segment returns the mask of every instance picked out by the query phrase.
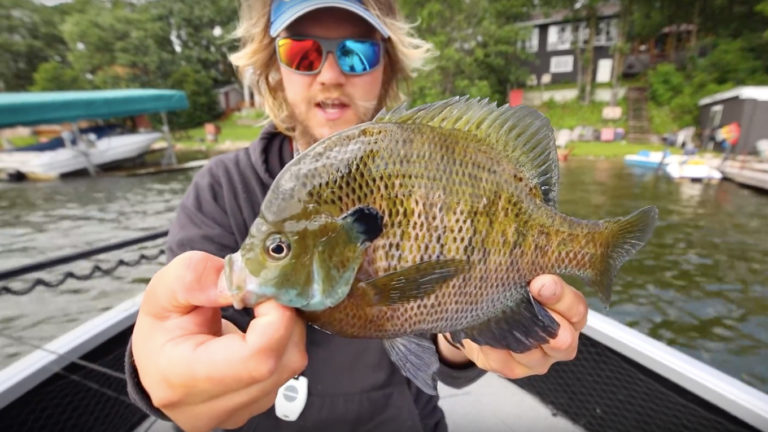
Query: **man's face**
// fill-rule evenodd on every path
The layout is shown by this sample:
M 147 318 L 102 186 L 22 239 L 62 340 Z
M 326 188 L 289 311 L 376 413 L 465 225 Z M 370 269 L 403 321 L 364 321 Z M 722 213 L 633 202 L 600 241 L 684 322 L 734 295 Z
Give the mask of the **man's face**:
M 334 54 L 326 53 L 327 58 L 319 73 L 312 75 L 301 74 L 281 65 L 280 71 L 288 103 L 292 111 L 297 124 L 295 140 L 301 150 L 306 150 L 311 144 L 336 132 L 371 119 L 376 108 L 382 88 L 383 76 L 383 64 L 364 75 L 345 75 L 339 68 Z M 377 31 L 362 18 L 345 10 L 334 8 L 326 8 L 308 13 L 291 24 L 281 35 L 329 38 L 381 38 Z

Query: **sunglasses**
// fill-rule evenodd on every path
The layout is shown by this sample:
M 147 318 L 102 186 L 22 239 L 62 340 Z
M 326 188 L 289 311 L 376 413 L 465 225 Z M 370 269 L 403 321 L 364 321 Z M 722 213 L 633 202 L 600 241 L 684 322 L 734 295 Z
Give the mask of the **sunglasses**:
M 380 65 L 382 56 L 382 45 L 380 41 L 369 39 L 335 39 L 292 37 L 281 37 L 276 40 L 276 49 L 278 58 L 281 64 L 299 73 L 306 74 L 316 74 L 320 71 L 326 60 L 328 52 L 332 52 L 335 56 L 337 64 L 343 73 L 350 75 L 358 75 L 368 73 Z

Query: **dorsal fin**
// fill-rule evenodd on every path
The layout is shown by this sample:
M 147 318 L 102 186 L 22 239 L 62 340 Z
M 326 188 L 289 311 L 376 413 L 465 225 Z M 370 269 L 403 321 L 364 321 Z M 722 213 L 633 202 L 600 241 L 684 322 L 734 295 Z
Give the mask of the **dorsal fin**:
M 511 107 L 506 105 L 499 107 L 486 99 L 472 98 L 464 96 L 445 100 L 408 109 L 406 104 L 401 104 L 389 112 L 382 111 L 372 121 L 383 123 L 399 123 L 424 124 L 439 128 L 462 130 L 478 136 L 477 145 L 489 145 L 491 150 L 496 152 L 516 166 L 520 172 L 530 183 L 538 186 L 544 203 L 556 208 L 559 170 L 554 134 L 548 119 L 533 108 L 523 106 Z

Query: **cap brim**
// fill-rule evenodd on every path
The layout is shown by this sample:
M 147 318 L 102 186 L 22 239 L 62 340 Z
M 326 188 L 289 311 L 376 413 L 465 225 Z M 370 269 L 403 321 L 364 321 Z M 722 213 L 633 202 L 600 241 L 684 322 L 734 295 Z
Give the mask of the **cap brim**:
M 359 4 L 340 1 L 327 1 L 323 2 L 296 2 L 296 6 L 290 6 L 270 25 L 270 36 L 275 37 L 294 21 L 308 12 L 319 9 L 333 7 L 344 9 L 352 12 L 363 18 L 367 21 L 385 38 L 389 38 L 389 33 L 382 23 L 367 9 Z

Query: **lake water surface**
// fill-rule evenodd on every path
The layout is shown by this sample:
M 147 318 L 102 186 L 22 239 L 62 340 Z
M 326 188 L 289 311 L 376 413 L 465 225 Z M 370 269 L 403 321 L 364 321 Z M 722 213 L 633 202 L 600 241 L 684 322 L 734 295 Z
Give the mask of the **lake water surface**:
M 708 184 L 681 182 L 624 167 L 622 160 L 570 160 L 561 167 L 560 210 L 567 214 L 590 219 L 625 215 L 650 203 L 659 207 L 660 221 L 652 238 L 636 257 L 625 264 L 615 282 L 612 304 L 607 312 L 592 290 L 584 288 L 591 307 L 636 329 L 681 350 L 763 391 L 768 391 L 768 283 L 768 195 L 727 182 Z M 184 172 L 133 178 L 80 178 L 48 183 L 0 184 L 0 270 L 51 257 L 81 250 L 167 228 L 182 195 L 194 173 Z M 0 296 L 0 367 L 6 366 L 33 348 L 2 338 L 2 334 L 14 335 L 40 345 L 141 291 L 164 259 L 156 262 L 118 270 L 114 275 L 83 282 L 70 280 L 58 289 L 39 288 L 25 297 Z M 163 246 L 160 240 L 11 281 L 0 281 L 13 287 L 22 287 L 37 275 L 53 280 L 65 271 L 88 272 L 94 263 L 109 265 L 121 258 L 134 259 L 140 252 L 153 253 Z

